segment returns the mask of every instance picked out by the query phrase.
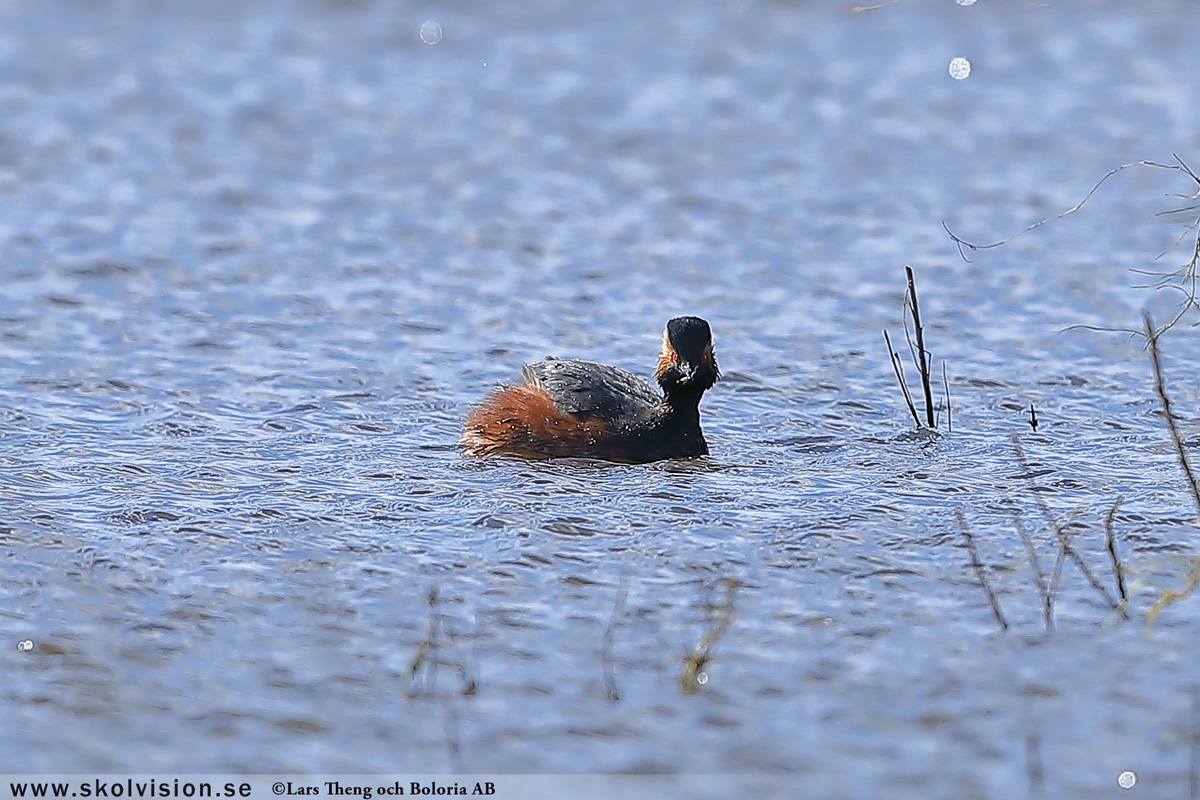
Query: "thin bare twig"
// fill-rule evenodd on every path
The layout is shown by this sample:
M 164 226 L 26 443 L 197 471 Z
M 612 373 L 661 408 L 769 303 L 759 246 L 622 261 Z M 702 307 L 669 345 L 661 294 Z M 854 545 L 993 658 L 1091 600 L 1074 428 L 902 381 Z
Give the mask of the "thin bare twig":
M 1049 608 L 1049 614 L 1053 618 L 1054 609 L 1054 605 L 1056 601 L 1058 588 L 1060 584 L 1067 555 L 1066 548 L 1064 546 L 1064 540 L 1060 538 L 1059 545 L 1051 575 L 1048 584 L 1046 602 Z
M 955 242 L 964 261 L 970 262 L 963 251 L 963 247 L 973 251 L 987 250 L 1002 246 L 1016 237 L 1049 223 L 1063 218 L 1080 210 L 1098 189 L 1110 178 L 1120 172 L 1133 167 L 1142 166 L 1186 172 L 1194 178 L 1197 177 L 1175 156 L 1178 163 L 1174 165 L 1143 160 L 1122 165 L 1110 170 L 1092 187 L 1081 201 L 1074 206 L 1052 217 L 1041 220 L 999 241 L 983 245 L 970 243 L 953 233 L 945 222 L 942 223 L 943 228 L 951 239 Z
M 1161 335 L 1179 323 L 1193 310 L 1200 311 L 1200 220 L 1199 216 L 1189 224 L 1176 242 L 1175 247 L 1193 231 L 1197 231 L 1188 263 L 1173 272 L 1147 272 L 1140 270 L 1130 270 L 1138 274 L 1147 274 L 1158 278 L 1154 289 L 1170 288 L 1178 290 L 1185 295 L 1180 308 L 1168 323 L 1154 331 L 1155 335 Z M 1037 222 L 1000 241 L 984 245 L 970 243 L 953 233 L 943 221 L 943 227 L 947 234 L 955 243 L 961 257 L 968 262 L 964 249 L 975 251 L 998 247 L 1018 236 L 1078 211 L 1109 178 L 1126 169 L 1139 166 L 1183 172 L 1199 187 L 1193 194 L 1175 194 L 1180 198 L 1191 200 L 1200 199 L 1200 176 L 1189 167 L 1177 153 L 1172 153 L 1175 164 L 1166 164 L 1145 160 L 1122 165 L 1109 171 L 1095 184 L 1078 204 L 1057 215 Z M 1069 326 L 1062 330 L 1078 329 L 1127 333 L 1132 337 L 1145 335 L 1142 330 L 1078 324 Z M 1189 204 L 1159 212 L 1156 217 L 1196 212 L 1200 204 Z M 1167 252 L 1163 252 L 1155 260 L 1161 259 Z
M 1176 424 L 1165 382 L 1158 343 L 1162 331 L 1155 331 L 1152 317 L 1148 311 L 1143 311 L 1143 320 L 1156 382 L 1156 388 L 1181 467 L 1187 479 L 1199 511 L 1200 509 L 1200 488 L 1187 456 L 1182 437 Z M 1148 612 L 1146 626 L 1151 627 L 1162 610 L 1171 603 L 1189 596 L 1200 586 L 1200 555 L 1193 556 L 1184 587 L 1180 589 L 1167 589 Z
M 903 368 L 898 353 L 893 349 L 888 332 L 885 328 L 883 333 L 894 370 L 905 400 L 917 426 L 920 427 L 920 419 L 903 375 Z
M 980 558 L 972 535 L 961 506 L 956 509 L 956 515 L 960 529 L 966 541 L 971 559 L 971 565 L 974 569 L 984 592 L 1002 632 L 1007 632 L 1009 625 L 1004 616 L 998 598 L 993 591 L 987 579 L 985 570 Z
M 1186 577 L 1184 588 L 1178 589 L 1167 589 L 1160 598 L 1156 601 L 1147 614 L 1146 628 L 1152 627 L 1156 621 L 1158 615 L 1170 604 L 1179 600 L 1184 599 L 1193 594 L 1200 585 L 1200 556 L 1192 558 L 1191 567 Z
M 947 414 L 947 431 L 952 433 L 952 409 L 947 377 L 946 364 L 945 360 L 941 360 L 942 372 Z
M 1129 597 L 1124 574 L 1124 570 L 1120 560 L 1116 546 L 1115 531 L 1115 516 L 1123 501 L 1123 496 L 1118 496 L 1107 514 L 1105 523 L 1106 539 L 1106 548 L 1110 556 L 1122 604 L 1127 606 Z
M 440 662 L 439 651 L 445 641 L 454 652 L 454 662 L 449 662 L 462 681 L 461 695 L 466 696 L 476 695 L 477 685 L 458 646 L 454 632 L 443 623 L 440 607 L 439 589 L 435 586 L 430 589 L 426 599 L 430 609 L 430 623 L 426 635 L 419 645 L 409 668 L 410 678 L 409 694 L 414 697 L 423 694 L 432 696 L 436 695 L 437 668 Z M 417 676 L 424 667 L 426 671 L 426 686 L 419 691 L 416 685 Z
M 1061 574 L 1063 558 L 1069 557 L 1092 586 L 1112 608 L 1119 611 L 1124 617 L 1128 616 L 1121 604 L 1107 591 L 1072 545 L 1068 528 L 1081 509 L 1082 505 L 1072 512 L 1066 520 L 1061 522 L 1057 521 L 1033 481 L 1029 464 L 1017 433 L 1012 433 L 1010 439 L 1018 461 L 1026 477 L 1029 490 L 1034 496 L 1049 529 L 1059 540 L 1061 549 L 1050 586 L 1051 599 L 1053 600 Z
M 426 682 L 428 686 L 427 693 L 434 694 L 436 687 L 437 659 L 437 652 L 440 641 L 440 616 L 438 612 L 439 599 L 438 590 L 436 586 L 430 588 L 427 597 L 427 602 L 430 608 L 430 618 L 429 627 L 425 637 L 420 643 L 409 669 L 410 685 L 409 689 L 410 695 L 418 694 L 416 687 L 416 679 L 421 670 L 428 665 L 427 678 Z
M 1049 601 L 1052 608 L 1055 603 L 1066 559 L 1069 555 L 1078 567 L 1083 561 L 1074 549 L 1070 537 L 1070 527 L 1084 509 L 1086 503 L 1082 502 L 1063 519 L 1056 521 L 1051 525 L 1050 535 L 1058 540 L 1059 548 L 1048 589 Z M 1115 607 L 1115 601 L 1111 600 L 1100 586 L 1089 569 L 1084 565 L 1080 568 L 1092 583 L 1093 587 L 1101 591 L 1102 595 Z
M 930 369 L 930 357 L 924 343 L 923 327 L 921 323 L 918 299 L 913 272 L 910 266 L 905 265 L 905 269 L 909 294 L 918 354 L 918 364 L 926 408 L 927 423 L 930 428 L 935 427 L 932 397 Z
M 708 680 L 704 668 L 710 660 L 712 649 L 730 627 L 733 618 L 735 594 L 740 582 L 732 577 L 723 579 L 726 587 L 726 595 L 724 603 L 718 610 L 718 615 L 709 631 L 693 651 L 683 657 L 683 672 L 680 679 L 681 690 L 688 695 L 694 693 Z
M 857 14 L 881 9 L 891 5 L 895 5 L 903 0 L 884 0 L 883 2 L 867 3 L 857 5 L 843 9 L 843 13 L 850 14 Z
M 1010 505 L 1009 510 L 1016 528 L 1023 542 L 1033 575 L 1034 581 L 1043 605 L 1043 612 L 1046 631 L 1054 630 L 1053 603 L 1047 587 L 1045 578 L 1039 563 L 1034 545 L 1025 527 L 1015 506 Z
M 909 317 L 911 313 L 911 294 L 907 286 L 906 287 L 902 302 L 902 325 L 905 335 L 906 340 L 910 353 L 910 358 L 915 367 L 920 371 L 921 367 L 912 333 L 909 328 Z

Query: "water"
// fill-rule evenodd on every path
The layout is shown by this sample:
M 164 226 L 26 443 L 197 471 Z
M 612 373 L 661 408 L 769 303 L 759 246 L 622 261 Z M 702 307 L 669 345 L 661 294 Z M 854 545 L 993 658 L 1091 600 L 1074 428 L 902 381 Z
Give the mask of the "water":
M 1183 175 L 1143 167 L 1114 176 L 1079 213 L 963 262 L 940 222 L 971 240 L 994 240 L 1073 205 L 1113 166 L 1141 159 L 1200 161 L 1194 2 L 1096 3 L 1075 7 L 907 2 L 853 14 L 837 3 L 402 4 L 361 2 L 85 4 L 55 1 L 0 9 L 0 497 L 2 659 L 0 769 L 11 772 L 771 772 L 790 776 L 804 797 L 1118 796 L 1117 774 L 1133 769 L 1142 796 L 1184 796 L 1189 778 L 1198 607 L 1179 602 L 1145 632 L 1146 612 L 1200 543 L 1142 350 L 1122 336 L 1061 328 L 1075 324 L 1133 327 L 1146 303 L 1164 320 L 1179 297 L 1140 290 L 1130 268 L 1171 269 L 1187 260 L 1186 245 L 1155 262 L 1183 230 L 1153 216 L 1193 189 Z M 495 385 L 546 354 L 597 359 L 649 375 L 665 319 L 682 312 L 709 319 L 726 379 L 702 403 L 710 458 L 642 465 L 464 459 L 454 446 L 462 416 Z M 955 432 L 933 440 L 912 436 L 879 333 L 899 335 L 904 263 L 915 266 L 931 348 L 949 371 Z M 1116 591 L 1101 532 L 1110 504 L 1136 598 L 1124 623 L 1071 564 L 1065 567 L 1050 635 L 1009 508 L 1023 516 L 1047 573 L 1056 555 L 1029 476 L 1103 585 Z M 1200 393 L 1193 331 L 1180 327 L 1163 341 L 1169 383 L 1192 442 Z M 954 518 L 962 506 L 1012 629 L 999 635 Z M 683 658 L 727 619 L 697 692 L 682 690 Z M 1031 466 L 1019 465 L 1008 437 L 1019 432 Z M 412 678 L 413 661 L 430 640 L 440 645 Z M 953 57 L 970 60 L 968 79 L 947 74 Z

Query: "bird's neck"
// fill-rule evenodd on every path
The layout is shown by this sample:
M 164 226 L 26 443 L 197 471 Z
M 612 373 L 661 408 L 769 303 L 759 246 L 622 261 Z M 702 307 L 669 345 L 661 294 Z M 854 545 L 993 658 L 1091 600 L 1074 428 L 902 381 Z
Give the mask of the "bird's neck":
M 666 395 L 665 400 L 669 410 L 669 416 L 674 420 L 682 424 L 693 423 L 699 425 L 699 413 L 698 406 L 704 390 L 691 390 L 678 389 Z

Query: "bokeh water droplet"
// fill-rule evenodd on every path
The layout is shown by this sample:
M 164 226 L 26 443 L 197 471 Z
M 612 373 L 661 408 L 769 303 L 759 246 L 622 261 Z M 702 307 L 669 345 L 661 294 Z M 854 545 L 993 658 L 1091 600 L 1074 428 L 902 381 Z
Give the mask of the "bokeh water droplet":
M 949 64 L 949 73 L 955 80 L 963 80 L 970 76 L 971 68 L 971 64 L 966 58 L 960 57 L 954 57 Z
M 975 4 L 976 0 L 956 0 L 960 6 L 969 6 Z
M 421 25 L 419 32 L 420 37 L 423 42 L 429 45 L 434 45 L 441 41 L 442 37 L 442 28 L 437 22 L 431 21 L 427 21 Z

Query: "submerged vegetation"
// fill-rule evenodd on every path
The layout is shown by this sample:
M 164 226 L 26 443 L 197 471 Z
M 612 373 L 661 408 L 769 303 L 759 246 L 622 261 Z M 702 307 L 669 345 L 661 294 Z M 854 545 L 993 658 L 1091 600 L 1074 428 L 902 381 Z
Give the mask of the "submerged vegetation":
M 1166 328 L 1156 330 L 1150 312 L 1144 312 L 1145 333 L 1155 378 L 1156 388 L 1181 469 L 1187 479 L 1194 501 L 1200 514 L 1200 487 L 1187 455 L 1186 448 L 1175 419 L 1163 372 L 1158 340 Z M 1184 587 L 1177 589 L 1166 589 L 1147 614 L 1147 626 L 1152 625 L 1162 610 L 1172 603 L 1190 596 L 1200 585 L 1200 551 L 1191 557 Z
M 1145 340 L 1153 375 L 1155 389 L 1180 468 L 1200 513 L 1200 484 L 1192 467 L 1167 388 L 1160 348 L 1162 336 L 1187 320 L 1193 328 L 1200 324 L 1195 318 L 1200 308 L 1200 177 L 1175 153 L 1173 165 L 1145 160 L 1122 165 L 1107 172 L 1076 205 L 1056 215 L 1034 223 L 1004 239 L 987 244 L 970 243 L 942 224 L 964 260 L 970 261 L 966 253 L 1000 247 L 1018 236 L 1078 212 L 1108 179 L 1130 168 L 1141 167 L 1175 171 L 1185 175 L 1196 188 L 1191 194 L 1178 193 L 1173 196 L 1186 202 L 1157 214 L 1184 224 L 1186 230 L 1176 239 L 1176 246 L 1190 237 L 1190 259 L 1174 271 L 1131 269 L 1132 273 L 1152 278 L 1152 283 L 1137 287 L 1178 292 L 1182 296 L 1175 313 L 1164 325 L 1156 326 L 1150 312 L 1144 310 L 1141 328 L 1074 325 L 1065 328 L 1127 333 Z M 1036 548 L 1015 508 L 1011 508 L 1014 524 L 1021 539 L 1042 604 L 1046 629 L 1053 630 L 1055 596 L 1065 562 L 1069 558 L 1110 607 L 1127 620 L 1132 594 L 1125 567 L 1120 558 L 1115 529 L 1116 516 L 1124 498 L 1117 496 L 1104 519 L 1105 549 L 1109 556 L 1118 594 L 1115 598 L 1101 583 L 1071 543 L 1070 528 L 1082 508 L 1078 508 L 1063 520 L 1056 520 L 1033 482 L 1034 476 L 1018 435 L 1012 434 L 1012 446 L 1029 489 L 1059 547 L 1053 570 L 1047 579 L 1037 558 Z M 1164 589 L 1146 614 L 1146 626 L 1151 627 L 1166 606 L 1191 596 L 1200 586 L 1200 549 L 1189 558 L 1182 587 Z M 1009 627 L 981 562 L 961 506 L 955 511 L 979 581 L 1002 631 Z M 909 398 L 895 352 L 890 353 L 905 395 Z M 1039 423 L 1032 403 L 1028 420 L 1035 432 Z M 910 291 L 916 317 L 915 292 L 909 270 Z
M 708 682 L 708 675 L 705 668 L 712 659 L 712 651 L 727 631 L 732 623 L 735 611 L 735 596 L 740 584 L 735 578 L 724 578 L 720 582 L 725 587 L 725 596 L 723 602 L 714 608 L 709 607 L 713 614 L 708 630 L 697 646 L 683 657 L 683 669 L 680 679 L 680 690 L 686 694 L 696 693 L 702 685 Z

